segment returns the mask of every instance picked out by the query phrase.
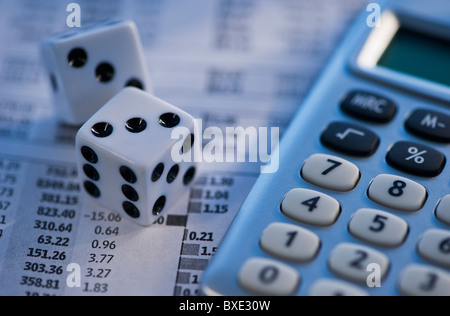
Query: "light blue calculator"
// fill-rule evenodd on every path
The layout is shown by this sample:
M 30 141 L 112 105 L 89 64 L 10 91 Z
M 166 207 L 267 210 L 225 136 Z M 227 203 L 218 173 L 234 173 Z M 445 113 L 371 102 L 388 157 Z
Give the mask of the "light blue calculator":
M 397 0 L 376 3 L 380 10 L 380 19 L 371 20 L 368 12 L 364 12 L 341 46 L 282 139 L 279 149 L 280 169 L 275 173 L 262 175 L 241 209 L 203 278 L 202 290 L 205 295 L 360 296 L 368 295 L 450 296 L 450 165 L 447 160 L 450 156 L 450 0 Z

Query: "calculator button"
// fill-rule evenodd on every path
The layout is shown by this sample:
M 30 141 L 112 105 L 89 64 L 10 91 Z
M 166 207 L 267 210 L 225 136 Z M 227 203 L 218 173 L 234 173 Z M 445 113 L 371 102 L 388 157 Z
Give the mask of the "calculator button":
M 258 258 L 251 258 L 241 268 L 238 278 L 239 284 L 247 291 L 259 295 L 270 295 L 285 296 L 292 295 L 296 292 L 300 282 L 300 275 L 292 268 L 286 265 L 273 260 Z
M 297 221 L 307 224 L 317 226 L 329 226 L 335 223 L 341 212 L 341 207 L 338 201 L 329 196 L 319 192 L 305 189 L 294 189 L 288 192 L 283 201 L 281 207 L 282 212 L 287 216 Z
M 429 110 L 424 109 L 420 109 L 415 111 L 410 115 L 405 124 L 406 129 L 411 133 L 416 135 L 433 141 L 445 143 L 450 143 L 450 116 L 440 112 Z
M 274 223 L 265 229 L 261 237 L 260 242 L 262 249 L 268 253 L 279 258 L 299 262 L 307 262 L 313 260 L 317 255 L 321 245 L 321 242 L 318 236 L 310 231 L 294 225 L 281 223 Z
M 361 176 L 360 171 L 357 166 L 341 158 L 333 156 L 321 154 L 316 154 L 306 159 L 301 172 L 303 179 L 315 185 L 325 189 L 342 192 L 350 191 L 355 188 L 359 181 Z
M 427 177 L 434 177 L 439 175 L 445 167 L 446 159 L 442 153 L 428 146 L 423 145 L 411 142 L 398 142 L 392 146 L 387 155 L 386 158 L 387 163 L 392 167 L 398 170 L 418 176 Z
M 318 280 L 312 287 L 310 291 L 309 296 L 325 297 L 330 296 L 368 296 L 368 293 L 357 287 L 347 283 L 339 281 L 331 280 Z
M 329 125 L 323 133 L 321 139 L 323 145 L 331 149 L 348 155 L 364 157 L 370 156 L 374 154 L 378 147 L 380 142 L 379 137 L 371 131 L 361 126 L 343 122 L 336 122 Z
M 329 267 L 335 274 L 351 281 L 362 283 L 366 284 L 368 278 L 372 272 L 369 268 L 373 265 L 380 269 L 380 276 L 382 280 L 386 276 L 390 266 L 389 258 L 382 253 L 367 247 L 351 244 L 344 243 L 337 246 L 331 253 L 329 260 Z
M 354 237 L 373 244 L 384 247 L 397 247 L 404 243 L 409 231 L 408 224 L 402 219 L 389 213 L 371 209 L 360 209 L 352 217 L 349 226 L 349 231 Z
M 378 123 L 387 123 L 393 119 L 397 111 L 397 105 L 391 100 L 382 96 L 368 92 L 362 91 L 353 91 L 347 95 L 341 105 L 341 109 L 347 114 L 359 119 L 365 120 Z
M 409 296 L 450 296 L 450 275 L 444 271 L 434 268 L 416 265 L 411 265 L 404 270 L 399 281 L 399 289 L 402 294 Z
M 407 212 L 414 212 L 420 210 L 426 202 L 428 195 L 426 189 L 421 185 L 409 179 L 392 175 L 379 175 L 371 183 L 368 190 L 368 195 L 370 199 L 379 204 L 394 209 Z
M 440 265 L 450 268 L 450 232 L 442 230 L 433 229 L 427 231 L 422 237 L 418 244 L 417 248 L 420 255 L 427 260 Z
M 450 195 L 446 195 L 448 196 L 443 197 L 438 204 L 435 211 L 436 217 L 442 222 L 448 225 L 450 225 Z

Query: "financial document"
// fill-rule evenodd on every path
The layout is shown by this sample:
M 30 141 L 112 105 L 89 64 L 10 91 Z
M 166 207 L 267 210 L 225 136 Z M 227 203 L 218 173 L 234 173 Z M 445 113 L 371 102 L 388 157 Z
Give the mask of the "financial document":
M 0 0 L 0 295 L 52 296 L 57 295 L 198 295 L 202 275 L 236 214 L 259 175 L 260 167 L 257 163 L 220 163 L 206 164 L 189 194 L 180 198 L 179 206 L 165 210 L 152 227 L 144 228 L 115 213 L 84 201 L 77 178 L 74 140 L 78 128 L 59 123 L 51 97 L 48 77 L 43 69 L 39 53 L 39 41 L 49 34 L 68 30 L 66 6 L 72 1 L 46 0 Z M 364 9 L 365 1 L 344 0 L 123 0 L 79 1 L 82 25 L 108 20 L 133 20 L 139 28 L 151 75 L 155 95 L 187 111 L 202 121 L 204 127 L 279 127 L 282 134 L 358 12 Z

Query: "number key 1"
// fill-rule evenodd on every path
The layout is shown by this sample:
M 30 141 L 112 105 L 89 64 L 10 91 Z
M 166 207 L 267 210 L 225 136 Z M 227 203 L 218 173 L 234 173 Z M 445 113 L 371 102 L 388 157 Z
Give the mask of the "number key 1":
M 282 259 L 284 259 L 299 262 L 308 262 L 315 258 L 321 246 L 321 241 L 317 235 L 305 229 L 294 225 L 282 223 L 273 223 L 264 230 L 260 240 L 261 247 L 267 252 Z

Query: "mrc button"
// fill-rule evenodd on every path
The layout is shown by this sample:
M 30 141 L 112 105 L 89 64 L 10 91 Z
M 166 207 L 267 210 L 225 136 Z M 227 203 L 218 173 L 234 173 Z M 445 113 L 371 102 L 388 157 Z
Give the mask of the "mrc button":
M 445 143 L 450 143 L 450 116 L 440 112 L 424 109 L 416 110 L 410 115 L 405 124 L 405 128 L 411 133 L 423 138 L 438 142 Z
M 391 121 L 394 117 L 397 111 L 397 107 L 395 103 L 389 99 L 385 97 L 371 93 L 362 91 L 352 91 L 344 99 L 341 104 L 342 111 L 351 116 L 360 119 L 376 123 L 386 123 Z

